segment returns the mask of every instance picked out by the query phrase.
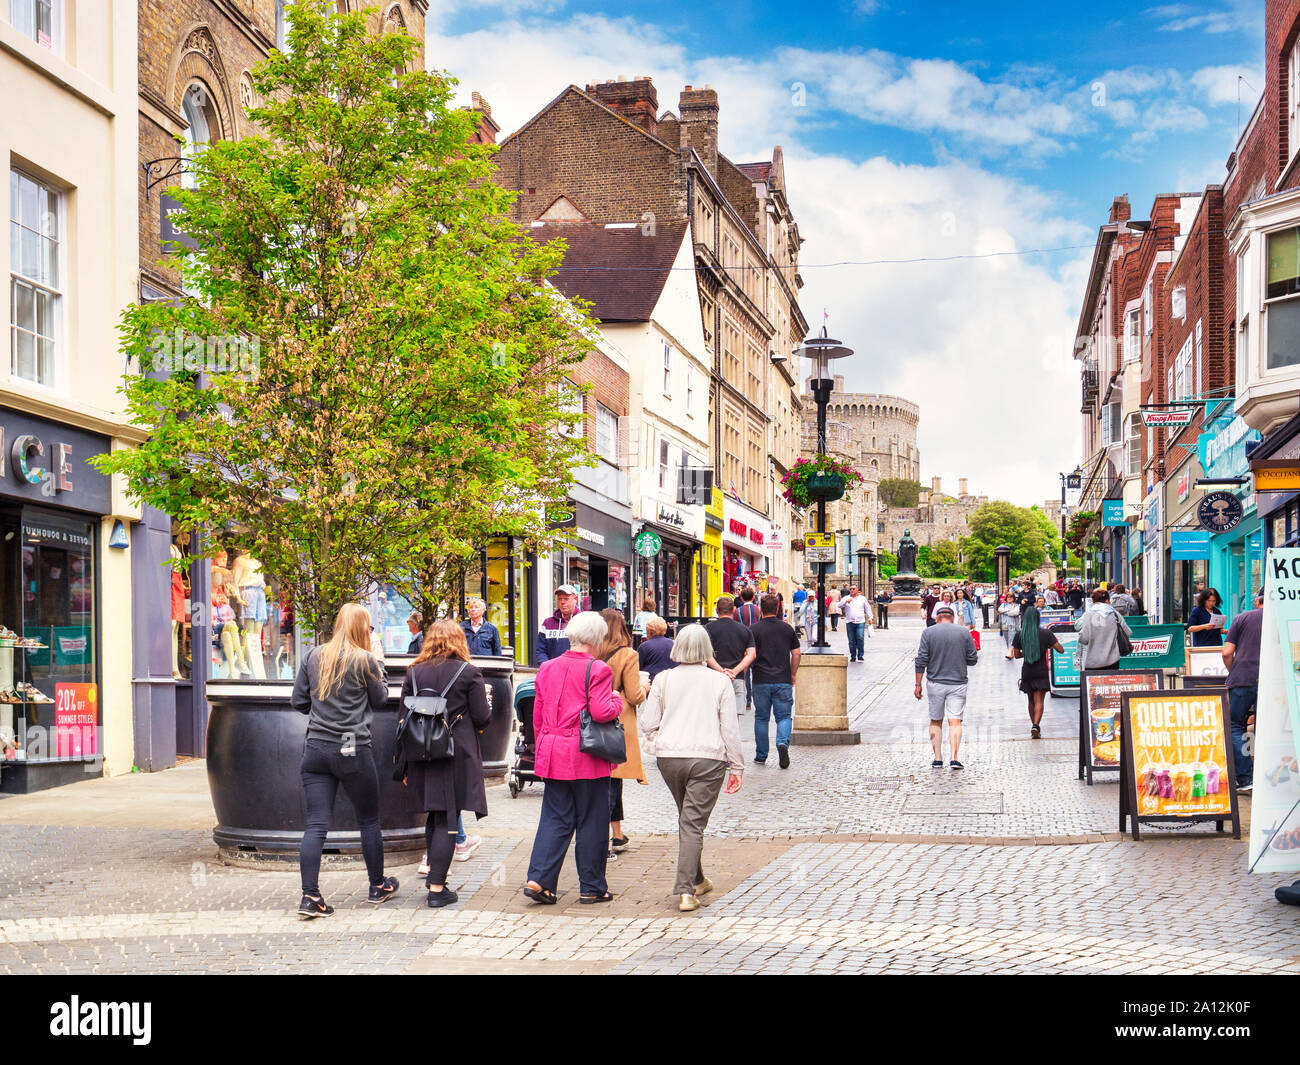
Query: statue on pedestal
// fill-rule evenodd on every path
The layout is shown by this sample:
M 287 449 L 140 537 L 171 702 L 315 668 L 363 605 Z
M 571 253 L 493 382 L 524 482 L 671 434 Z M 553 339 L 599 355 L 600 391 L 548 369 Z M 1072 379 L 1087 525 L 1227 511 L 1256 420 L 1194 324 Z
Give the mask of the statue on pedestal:
M 915 573 L 918 550 L 917 544 L 910 534 L 910 530 L 906 530 L 899 543 L 897 552 L 898 566 L 897 575 L 892 579 L 896 595 L 913 596 L 919 595 L 921 580 Z

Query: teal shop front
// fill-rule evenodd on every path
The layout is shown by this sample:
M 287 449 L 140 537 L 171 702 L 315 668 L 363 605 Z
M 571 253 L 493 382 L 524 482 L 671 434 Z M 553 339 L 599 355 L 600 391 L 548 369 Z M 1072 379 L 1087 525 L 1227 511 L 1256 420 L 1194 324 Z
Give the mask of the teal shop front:
M 1231 618 L 1253 607 L 1252 591 L 1262 583 L 1264 542 L 1263 531 L 1251 483 L 1247 451 L 1261 439 L 1259 432 L 1250 428 L 1239 416 L 1228 413 L 1213 420 L 1198 440 L 1199 456 L 1207 481 L 1221 481 L 1202 494 L 1200 525 L 1211 532 L 1208 566 L 1209 586 L 1217 590 L 1222 598 L 1222 610 Z M 1236 478 L 1244 479 L 1240 487 L 1226 483 Z M 1240 507 L 1240 518 L 1235 505 L 1229 505 L 1234 498 Z

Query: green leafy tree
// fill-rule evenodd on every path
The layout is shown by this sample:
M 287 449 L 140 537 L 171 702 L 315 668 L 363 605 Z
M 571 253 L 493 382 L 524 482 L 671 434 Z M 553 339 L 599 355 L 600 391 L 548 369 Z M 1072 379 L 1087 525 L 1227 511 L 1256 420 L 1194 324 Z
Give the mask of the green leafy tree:
M 988 581 L 996 578 L 995 548 L 1004 544 L 1011 548 L 1010 573 L 1030 572 L 1042 566 L 1049 550 L 1059 543 L 1054 537 L 1050 521 L 1041 513 L 1003 501 L 992 501 L 978 508 L 969 519 L 970 534 L 961 541 L 961 550 L 965 558 L 968 575 L 979 580 Z
M 878 566 L 881 576 L 891 578 L 897 574 L 898 570 L 898 561 L 895 553 L 886 551 L 880 551 L 878 558 Z
M 274 52 L 254 72 L 256 135 L 212 144 L 187 163 L 193 187 L 174 191 L 197 251 L 176 250 L 189 298 L 127 308 L 120 323 L 123 349 L 140 364 L 124 385 L 130 416 L 150 433 L 145 444 L 98 459 L 101 470 L 124 475 L 131 493 L 192 528 L 233 526 L 310 627 L 326 631 L 341 605 L 380 580 L 393 582 L 426 607 L 443 599 L 487 536 L 506 533 L 545 543 L 545 504 L 565 499 L 573 466 L 589 460 L 582 436 L 559 431 L 578 422 L 561 379 L 592 348 L 590 320 L 546 285 L 563 251 L 526 240 L 506 217 L 511 195 L 492 182 L 491 149 L 470 143 L 475 117 L 451 106 L 452 79 L 413 69 L 417 43 L 405 34 L 370 32 L 365 12 L 340 16 L 332 0 L 300 0 L 289 8 L 291 50 Z M 231 337 L 242 358 L 233 369 L 211 359 Z
M 878 493 L 879 499 L 889 507 L 906 508 L 914 508 L 919 505 L 921 486 L 919 482 L 912 480 L 897 478 L 888 478 L 879 482 Z
M 960 549 L 958 543 L 954 541 L 941 541 L 930 548 L 930 565 L 933 571 L 932 577 L 954 577 L 963 575 L 964 566 L 960 558 Z

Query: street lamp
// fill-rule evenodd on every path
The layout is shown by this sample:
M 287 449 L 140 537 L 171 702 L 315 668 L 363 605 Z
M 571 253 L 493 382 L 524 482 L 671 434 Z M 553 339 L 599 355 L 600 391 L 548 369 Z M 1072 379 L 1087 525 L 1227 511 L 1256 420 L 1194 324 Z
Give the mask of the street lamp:
M 820 336 L 807 338 L 803 346 L 795 353 L 810 359 L 813 365 L 813 372 L 810 383 L 817 409 L 817 454 L 825 454 L 827 449 L 826 436 L 826 412 L 834 382 L 829 367 L 832 360 L 849 357 L 854 351 L 828 336 L 824 325 Z M 817 637 L 811 648 L 820 650 L 830 646 L 825 637 L 826 563 L 817 563 L 818 583 Z M 826 533 L 826 500 L 822 497 L 818 501 L 818 532 Z

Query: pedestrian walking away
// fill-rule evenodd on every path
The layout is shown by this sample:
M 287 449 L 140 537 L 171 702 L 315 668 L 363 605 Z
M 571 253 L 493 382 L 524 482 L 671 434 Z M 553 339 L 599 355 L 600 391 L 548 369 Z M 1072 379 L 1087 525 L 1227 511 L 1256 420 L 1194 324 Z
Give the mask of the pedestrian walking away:
M 761 601 L 761 618 L 752 628 L 757 656 L 752 667 L 755 739 L 756 743 L 755 763 L 765 765 L 769 751 L 769 721 L 773 716 L 776 721 L 776 742 L 779 764 L 782 769 L 788 768 L 795 680 L 801 655 L 800 645 L 792 627 L 777 617 L 778 602 L 775 595 L 765 594 Z
M 1031 605 L 1022 614 L 1019 632 L 1015 634 L 1008 658 L 1023 658 L 1019 689 L 1026 694 L 1031 725 L 1031 739 L 1041 739 L 1041 725 L 1046 695 L 1050 689 L 1047 650 L 1052 649 L 1059 654 L 1065 651 L 1054 633 L 1041 626 L 1039 610 Z
M 594 723 L 614 722 L 623 710 L 622 699 L 614 689 L 611 668 L 595 656 L 609 631 L 601 615 L 589 611 L 577 614 L 567 623 L 568 651 L 541 666 L 535 678 L 534 729 L 536 737 L 535 773 L 544 783 L 542 804 L 523 894 L 538 904 L 553 905 L 557 902 L 558 877 L 570 845 L 573 841 L 580 886 L 581 904 L 608 903 L 614 897 L 607 886 L 610 774 L 614 764 L 580 750 L 580 722 L 585 709 Z
M 640 721 L 644 735 L 655 742 L 657 765 L 679 811 L 679 848 L 674 891 L 679 897 L 679 910 L 689 912 L 699 908 L 699 896 L 712 892 L 714 885 L 704 872 L 702 857 L 704 831 L 724 785 L 728 794 L 739 792 L 743 774 L 743 756 L 735 696 L 727 677 L 707 666 L 717 653 L 705 628 L 695 623 L 682 628 L 671 652 L 679 668 L 662 673 L 655 681 Z
M 826 612 L 832 631 L 838 631 L 838 624 L 842 612 L 841 603 L 841 596 L 839 591 L 833 589 L 827 593 L 827 599 Z
M 674 664 L 671 659 L 671 649 L 674 641 L 666 635 L 668 622 L 657 614 L 646 619 L 645 626 L 646 637 L 637 649 L 640 670 L 647 672 L 651 683 L 661 670 L 673 668 Z
M 1077 654 L 1079 669 L 1106 669 L 1115 668 L 1123 654 L 1121 643 L 1121 633 L 1125 642 L 1131 637 L 1132 631 L 1125 619 L 1114 610 L 1109 603 L 1109 591 L 1099 588 L 1091 594 L 1092 605 L 1074 624 L 1079 634 Z
M 338 789 L 341 785 L 354 809 L 370 886 L 368 902 L 381 904 L 397 892 L 398 879 L 384 875 L 384 852 L 379 816 L 379 784 L 371 746 L 372 713 L 386 704 L 388 692 L 382 664 L 370 649 L 370 612 L 358 603 L 347 603 L 339 610 L 329 641 L 308 651 L 299 668 L 290 700 L 292 708 L 309 716 L 300 771 L 306 810 L 306 824 L 300 848 L 301 900 L 297 913 L 304 918 L 327 917 L 335 911 L 324 900 L 318 884 L 322 854 Z
M 402 687 L 399 725 L 405 714 L 414 712 L 410 701 L 430 695 L 443 697 L 453 745 L 452 757 L 432 760 L 401 760 L 395 774 L 427 814 L 425 850 L 427 905 L 437 909 L 458 902 L 458 895 L 447 883 L 448 870 L 456 853 L 460 811 L 469 810 L 480 819 L 488 815 L 478 735 L 492 720 L 482 673 L 472 662 L 464 628 L 450 620 L 439 620 L 429 628 L 421 653 L 408 669 Z M 402 759 L 405 752 L 399 748 L 397 758 Z
M 747 685 L 747 672 L 756 655 L 754 636 L 751 630 L 734 619 L 735 607 L 731 597 L 721 596 L 715 605 L 716 617 L 704 626 L 714 651 L 709 665 L 726 676 L 732 686 L 738 715 L 743 714 L 748 704 Z
M 606 608 L 599 612 L 609 630 L 598 651 L 598 657 L 610 667 L 613 675 L 613 686 L 623 702 L 619 720 L 623 725 L 626 744 L 627 760 L 613 769 L 610 781 L 610 852 L 612 856 L 624 851 L 630 842 L 623 830 L 624 811 L 623 796 L 623 781 L 631 779 L 643 785 L 647 784 L 643 768 L 640 748 L 637 742 L 637 708 L 645 701 L 646 693 L 642 690 L 638 653 L 632 647 L 632 639 L 623 614 L 615 608 Z
M 945 718 L 948 723 L 952 770 L 965 768 L 958 758 L 967 693 L 968 668 L 978 662 L 978 653 L 969 629 L 954 624 L 955 612 L 951 606 L 941 604 L 935 611 L 935 625 L 923 631 L 915 660 L 915 698 L 919 701 L 923 696 L 923 678 L 928 688 L 929 730 L 933 753 L 932 768 L 943 768 L 942 736 Z
M 867 599 L 856 586 L 851 586 L 841 606 L 846 625 L 846 632 L 851 662 L 861 662 L 864 657 L 864 635 L 868 625 L 870 616 L 870 604 Z

